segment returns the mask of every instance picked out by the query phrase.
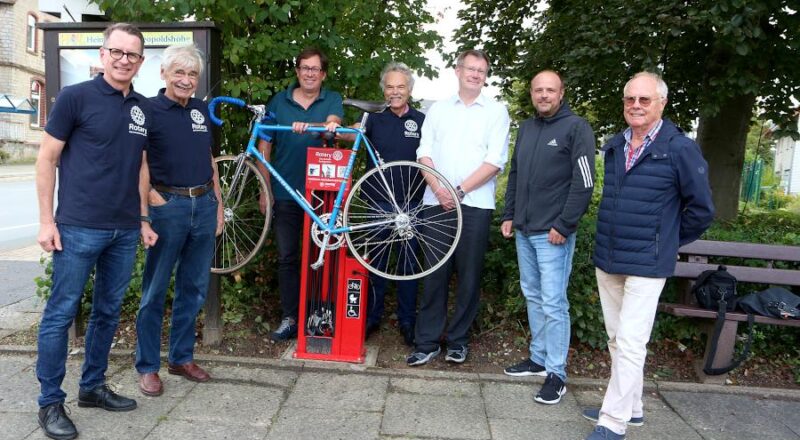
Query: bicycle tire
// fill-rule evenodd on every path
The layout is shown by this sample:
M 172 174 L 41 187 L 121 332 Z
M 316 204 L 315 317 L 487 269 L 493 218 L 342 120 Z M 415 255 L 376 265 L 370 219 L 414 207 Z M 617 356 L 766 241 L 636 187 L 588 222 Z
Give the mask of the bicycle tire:
M 220 182 L 223 210 L 225 220 L 222 233 L 217 237 L 211 273 L 226 274 L 239 270 L 253 259 L 265 241 L 270 225 L 272 204 L 266 182 L 253 161 L 246 157 L 226 155 L 215 158 Z M 262 214 L 259 207 L 259 195 L 262 191 L 267 197 L 266 212 Z M 231 187 L 240 160 L 242 160 L 242 171 L 235 188 Z
M 365 228 L 345 233 L 347 243 L 354 257 L 372 273 L 393 280 L 412 280 L 426 276 L 441 267 L 453 254 L 460 238 L 463 218 L 460 205 L 449 211 L 444 211 L 437 205 L 416 204 L 411 200 L 418 200 L 427 184 L 422 176 L 423 171 L 438 180 L 438 185 L 444 188 L 454 200 L 458 200 L 456 190 L 439 172 L 427 166 L 412 161 L 394 161 L 371 169 L 353 185 L 344 207 L 344 226 Z M 388 191 L 393 191 L 401 212 L 393 206 L 389 209 L 382 209 L 376 206 L 389 200 Z M 385 225 L 367 227 L 372 221 L 394 221 Z M 415 255 L 410 265 L 403 256 Z M 382 183 L 381 172 L 385 178 L 389 188 Z M 417 240 L 418 246 L 414 249 L 413 240 Z

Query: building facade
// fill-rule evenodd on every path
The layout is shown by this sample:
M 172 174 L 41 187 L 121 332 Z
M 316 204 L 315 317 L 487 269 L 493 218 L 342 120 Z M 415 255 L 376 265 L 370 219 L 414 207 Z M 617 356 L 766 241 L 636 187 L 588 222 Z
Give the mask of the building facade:
M 46 109 L 44 58 L 42 32 L 36 27 L 39 22 L 57 21 L 55 17 L 39 11 L 38 0 L 0 0 L 0 29 L 4 30 L 0 35 L 0 94 L 6 94 L 18 98 L 29 98 L 37 111 L 34 115 L 0 113 L 0 146 L 12 159 L 34 156 L 43 133 L 43 128 L 46 121 Z
M 780 177 L 780 184 L 783 189 L 785 194 L 796 195 L 800 194 L 800 140 L 795 140 L 790 137 L 783 137 L 777 141 L 775 148 L 774 173 Z M 794 123 L 798 124 L 796 128 L 800 131 L 800 118 Z

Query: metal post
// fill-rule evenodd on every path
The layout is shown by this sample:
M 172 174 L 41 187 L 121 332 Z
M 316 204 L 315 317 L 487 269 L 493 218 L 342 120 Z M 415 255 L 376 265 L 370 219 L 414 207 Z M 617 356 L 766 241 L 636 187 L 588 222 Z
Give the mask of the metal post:
M 222 328 L 223 324 L 221 314 L 220 287 L 220 276 L 216 274 L 211 274 L 209 284 L 209 288 L 205 303 L 205 317 L 203 331 L 203 345 L 208 346 L 216 346 L 220 344 L 222 340 Z

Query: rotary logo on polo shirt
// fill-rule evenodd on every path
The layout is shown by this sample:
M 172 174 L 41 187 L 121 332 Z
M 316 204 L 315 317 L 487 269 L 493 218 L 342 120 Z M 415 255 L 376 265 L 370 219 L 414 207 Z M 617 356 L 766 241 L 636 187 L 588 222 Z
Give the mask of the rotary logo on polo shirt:
M 143 136 L 147 136 L 147 129 L 143 127 L 146 120 L 144 112 L 137 106 L 135 105 L 131 107 L 130 114 L 131 119 L 133 122 L 129 124 L 129 133 Z
M 404 133 L 405 137 L 409 138 L 419 138 L 420 136 L 418 129 L 418 124 L 413 120 L 410 119 L 405 121 L 404 126 L 405 130 Z
M 206 132 L 209 130 L 205 124 L 205 119 L 203 115 L 200 111 L 196 109 L 192 109 L 190 112 L 190 117 L 193 122 L 192 126 L 193 132 Z

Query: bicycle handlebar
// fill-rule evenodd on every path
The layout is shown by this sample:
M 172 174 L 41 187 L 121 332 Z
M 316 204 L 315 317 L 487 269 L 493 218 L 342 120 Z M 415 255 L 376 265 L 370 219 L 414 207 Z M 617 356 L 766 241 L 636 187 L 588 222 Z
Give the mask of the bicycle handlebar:
M 210 118 L 213 123 L 219 126 L 223 125 L 224 121 L 216 116 L 215 112 L 217 103 L 221 103 L 222 102 L 231 104 L 236 105 L 240 107 L 246 107 L 246 102 L 240 99 L 231 97 L 223 96 L 213 98 L 208 105 Z
M 219 126 L 223 125 L 224 121 L 216 116 L 216 108 L 218 103 L 226 103 L 249 109 L 258 116 L 262 117 L 262 121 L 271 119 L 275 119 L 275 114 L 271 112 L 265 113 L 263 106 L 248 106 L 246 102 L 240 99 L 226 96 L 219 96 L 212 99 L 208 104 L 209 116 L 212 122 Z M 324 127 L 309 127 L 305 130 L 323 137 L 327 131 Z M 359 129 L 354 129 L 343 127 L 336 128 L 336 133 L 358 133 Z M 269 130 L 282 131 L 288 131 L 292 130 L 292 126 L 271 126 Z M 271 143 L 271 137 L 258 129 L 257 137 Z

